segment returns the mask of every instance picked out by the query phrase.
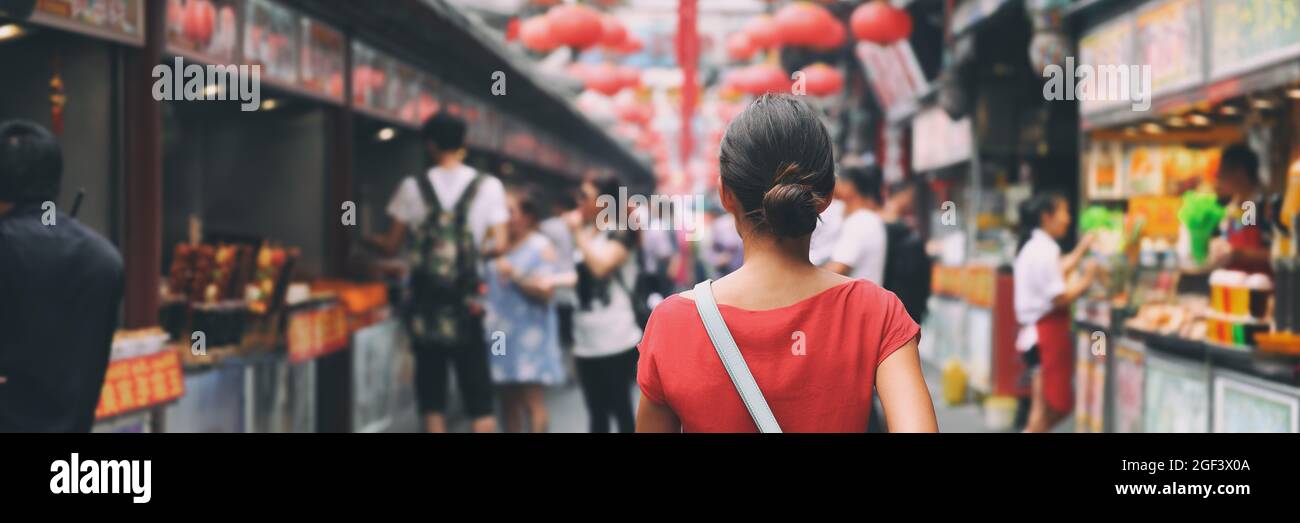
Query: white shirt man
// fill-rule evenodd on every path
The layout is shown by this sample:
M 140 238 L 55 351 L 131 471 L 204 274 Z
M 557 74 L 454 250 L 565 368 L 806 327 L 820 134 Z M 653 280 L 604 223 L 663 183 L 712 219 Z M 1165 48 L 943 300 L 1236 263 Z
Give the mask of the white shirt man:
M 857 209 L 845 217 L 839 231 L 839 237 L 831 254 L 830 261 L 849 267 L 851 271 L 846 275 L 858 279 L 865 279 L 882 286 L 887 252 L 887 234 L 884 221 L 876 212 L 866 209 Z
M 488 175 L 481 181 L 468 210 L 467 223 L 478 247 L 482 249 L 485 236 L 490 227 L 506 223 L 508 216 L 508 209 L 504 187 L 498 178 Z M 457 203 L 477 172 L 466 164 L 451 168 L 433 167 L 426 172 L 442 208 L 450 211 Z M 418 227 L 426 220 L 429 210 L 414 178 L 406 178 L 388 203 L 387 212 L 392 218 L 412 228 Z

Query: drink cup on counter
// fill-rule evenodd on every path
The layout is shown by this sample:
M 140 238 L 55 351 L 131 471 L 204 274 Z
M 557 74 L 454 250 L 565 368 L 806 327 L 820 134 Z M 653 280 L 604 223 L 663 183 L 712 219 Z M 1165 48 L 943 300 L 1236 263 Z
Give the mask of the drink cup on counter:
M 1221 270 L 1214 270 L 1209 277 L 1209 283 L 1211 291 L 1211 307 L 1212 311 L 1220 314 L 1226 314 L 1228 310 L 1227 302 L 1228 300 L 1228 293 L 1227 289 L 1224 285 L 1224 280 L 1225 274 L 1229 271 Z
M 1225 271 L 1222 277 L 1222 284 L 1226 291 L 1226 313 L 1231 316 L 1238 317 L 1246 317 L 1250 315 L 1250 292 L 1246 285 L 1247 274 L 1239 271 Z
M 1257 320 L 1266 320 L 1268 313 L 1268 305 L 1273 289 L 1273 280 L 1266 274 L 1259 273 L 1248 276 L 1245 281 L 1245 285 L 1248 290 L 1248 308 L 1251 316 Z

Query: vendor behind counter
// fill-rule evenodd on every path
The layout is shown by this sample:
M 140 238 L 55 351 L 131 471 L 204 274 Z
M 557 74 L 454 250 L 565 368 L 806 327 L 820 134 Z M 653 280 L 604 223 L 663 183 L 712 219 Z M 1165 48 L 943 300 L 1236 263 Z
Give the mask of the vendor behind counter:
M 1224 149 L 1216 179 L 1215 189 L 1220 203 L 1226 206 L 1227 213 L 1219 228 L 1218 235 L 1210 244 L 1210 265 L 1252 273 L 1271 273 L 1270 252 L 1271 233 L 1263 216 L 1266 195 L 1259 174 L 1260 162 L 1256 153 L 1242 142 Z M 1254 220 L 1244 220 L 1246 211 L 1242 205 L 1253 201 L 1257 215 Z

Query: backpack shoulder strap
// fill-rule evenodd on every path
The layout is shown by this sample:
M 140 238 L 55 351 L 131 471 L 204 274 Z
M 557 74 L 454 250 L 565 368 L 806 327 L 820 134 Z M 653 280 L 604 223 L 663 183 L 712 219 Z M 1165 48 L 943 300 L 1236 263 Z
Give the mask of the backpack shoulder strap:
M 694 287 L 694 295 L 696 307 L 710 339 L 742 400 L 761 433 L 782 433 L 781 429 L 753 377 L 725 323 L 718 308 L 711 289 L 711 280 L 705 280 Z
M 430 210 L 429 215 L 430 219 L 433 219 L 443 212 L 442 206 L 432 185 L 427 173 L 414 176 L 414 178 L 426 205 Z
M 476 172 L 475 176 L 470 182 L 455 205 L 454 210 L 458 223 L 463 223 L 467 216 L 471 206 L 479 188 L 487 176 Z

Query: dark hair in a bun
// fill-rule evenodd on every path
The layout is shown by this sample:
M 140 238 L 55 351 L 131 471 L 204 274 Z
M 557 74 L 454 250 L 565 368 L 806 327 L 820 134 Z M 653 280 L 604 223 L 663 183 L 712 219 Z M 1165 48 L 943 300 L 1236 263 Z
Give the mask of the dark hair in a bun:
M 729 125 L 720 147 L 720 167 L 722 183 L 737 197 L 746 217 L 759 229 L 783 237 L 796 237 L 809 234 L 817 227 L 818 207 L 826 201 L 834 187 L 834 159 L 829 134 L 813 110 L 804 103 L 785 95 L 765 95 L 754 102 Z

